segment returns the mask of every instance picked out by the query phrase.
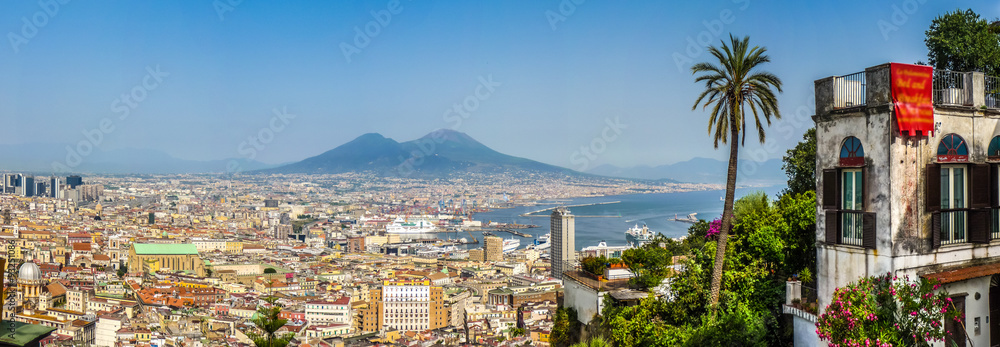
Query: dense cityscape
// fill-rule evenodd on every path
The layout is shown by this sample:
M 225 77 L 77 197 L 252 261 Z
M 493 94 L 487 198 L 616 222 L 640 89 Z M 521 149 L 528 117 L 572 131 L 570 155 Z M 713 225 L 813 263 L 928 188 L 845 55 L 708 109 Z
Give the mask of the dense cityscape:
M 475 213 L 561 198 L 718 189 L 712 184 L 645 183 L 620 179 L 518 175 L 471 175 L 443 182 L 355 174 L 246 176 L 198 175 L 91 176 L 47 177 L 11 173 L 3 175 L 3 239 L 13 249 L 9 261 L 16 275 L 7 277 L 9 288 L 17 288 L 16 303 L 4 312 L 4 319 L 54 328 L 53 341 L 102 346 L 251 345 L 245 333 L 254 326 L 250 321 L 264 297 L 275 297 L 283 307 L 281 315 L 290 321 L 282 330 L 295 333 L 300 344 L 334 337 L 369 342 L 401 343 L 442 339 L 451 343 L 470 341 L 485 343 L 543 341 L 550 332 L 563 279 L 552 276 L 549 246 L 504 247 L 502 237 L 482 236 L 482 231 L 509 227 L 475 219 Z M 389 232 L 398 221 L 426 221 L 430 227 L 453 231 L 454 239 L 412 238 L 426 233 Z M 623 247 L 588 247 L 594 256 L 623 251 Z M 567 245 L 574 257 L 578 246 Z
M 8 29 L 0 58 L 0 240 L 8 247 L 1 266 L 0 347 L 365 347 L 376 346 L 623 347 L 1000 347 L 1000 7 L 974 0 L 924 1 L 753 2 L 748 0 L 670 1 L 463 1 L 427 0 L 150 2 L 41 0 L 0 3 L 0 26 Z

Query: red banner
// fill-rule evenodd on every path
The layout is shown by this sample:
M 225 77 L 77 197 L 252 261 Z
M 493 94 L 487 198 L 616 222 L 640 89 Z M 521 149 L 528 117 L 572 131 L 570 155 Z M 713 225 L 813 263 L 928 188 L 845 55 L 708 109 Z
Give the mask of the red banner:
M 891 84 L 892 99 L 900 133 L 908 132 L 912 135 L 920 135 L 916 132 L 925 135 L 932 133 L 934 128 L 934 109 L 932 99 L 932 88 L 933 68 L 929 66 L 891 63 Z

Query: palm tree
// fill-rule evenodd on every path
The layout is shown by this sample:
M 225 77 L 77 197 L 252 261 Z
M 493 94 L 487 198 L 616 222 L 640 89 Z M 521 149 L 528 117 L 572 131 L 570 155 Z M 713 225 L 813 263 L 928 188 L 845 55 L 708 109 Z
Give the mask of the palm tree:
M 737 174 L 738 149 L 740 144 L 740 134 L 744 145 L 746 137 L 746 110 L 751 111 L 760 143 L 765 142 L 765 134 L 762 117 L 769 127 L 772 116 L 780 120 L 780 114 L 774 90 L 781 93 L 781 80 L 773 74 L 755 69 L 770 61 L 765 48 L 757 46 L 749 47 L 749 36 L 738 39 L 730 34 L 730 46 L 723 42 L 721 48 L 710 46 L 707 51 L 718 60 L 717 64 L 706 62 L 698 63 L 692 67 L 692 73 L 696 75 L 695 83 L 705 82 L 705 90 L 699 95 L 692 110 L 696 110 L 699 105 L 704 109 L 711 108 L 708 130 L 709 135 L 713 136 L 715 149 L 721 143 L 730 145 L 730 152 L 725 199 L 722 220 L 722 229 L 719 236 L 711 282 L 711 303 L 714 307 L 718 302 L 727 239 L 732 221 L 733 205 Z
M 262 333 L 255 332 L 248 332 L 248 336 L 254 343 L 258 347 L 284 347 L 288 345 L 294 336 L 294 332 L 278 336 L 277 331 L 287 323 L 287 319 L 280 318 L 281 306 L 276 303 L 277 298 L 272 296 L 265 299 L 269 306 L 260 305 L 251 320 L 254 324 Z
M 587 342 L 580 342 L 575 344 L 569 347 L 609 347 L 612 345 L 605 340 L 601 336 L 595 337 Z

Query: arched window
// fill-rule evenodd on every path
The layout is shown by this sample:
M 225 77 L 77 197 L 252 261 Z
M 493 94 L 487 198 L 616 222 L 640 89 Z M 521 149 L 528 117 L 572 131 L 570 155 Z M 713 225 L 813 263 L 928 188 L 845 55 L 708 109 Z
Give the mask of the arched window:
M 864 159 L 865 153 L 861 141 L 857 138 L 852 136 L 846 138 L 843 142 L 840 153 L 840 165 L 843 166 L 856 167 L 864 165 Z
M 991 141 L 988 147 L 987 156 L 989 161 L 1000 161 L 1000 136 L 995 136 Z
M 939 144 L 937 154 L 937 162 L 968 162 L 968 148 L 967 144 L 963 138 L 955 134 L 948 134 L 943 138 Z

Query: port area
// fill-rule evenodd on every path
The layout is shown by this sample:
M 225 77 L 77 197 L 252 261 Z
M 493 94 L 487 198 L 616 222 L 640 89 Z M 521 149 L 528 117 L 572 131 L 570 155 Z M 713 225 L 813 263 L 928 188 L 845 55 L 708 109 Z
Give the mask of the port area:
M 556 206 L 529 212 L 519 215 L 522 217 L 550 217 L 546 215 L 536 215 L 539 213 L 555 209 L 555 208 L 564 207 L 569 208 L 573 207 L 592 206 L 610 204 L 616 204 L 622 201 L 613 201 L 609 202 L 604 202 L 584 204 Z M 588 218 L 586 217 L 601 218 L 617 218 L 622 216 L 608 215 L 574 215 L 574 217 L 581 217 Z
M 477 230 L 482 232 L 484 236 L 489 236 L 493 235 L 497 232 L 502 232 L 511 234 L 516 236 L 523 237 L 532 237 L 532 235 L 514 229 L 502 228 L 482 228 Z

